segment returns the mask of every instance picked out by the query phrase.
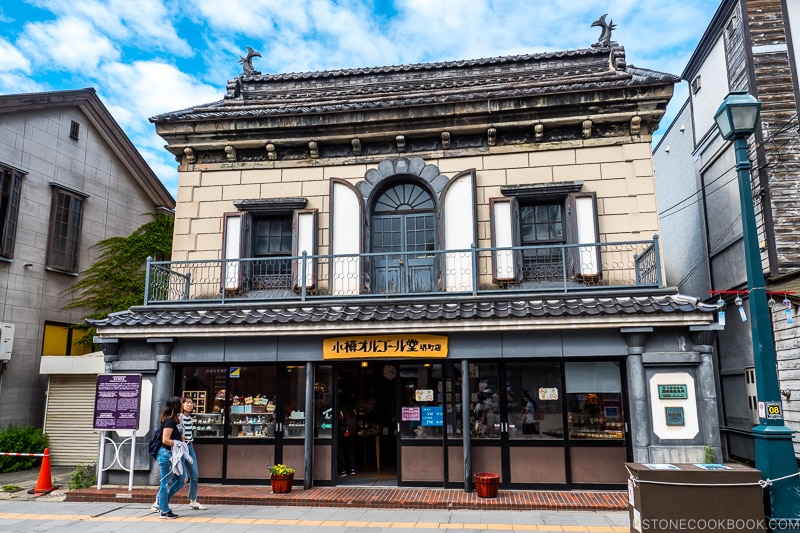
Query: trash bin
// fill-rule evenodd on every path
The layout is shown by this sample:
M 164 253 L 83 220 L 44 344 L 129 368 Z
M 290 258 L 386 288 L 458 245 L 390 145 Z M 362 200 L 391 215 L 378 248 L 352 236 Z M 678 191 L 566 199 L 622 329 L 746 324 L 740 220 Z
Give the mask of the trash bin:
M 630 527 L 631 532 L 643 533 L 648 531 L 671 532 L 701 531 L 705 533 L 719 531 L 757 532 L 763 533 L 766 528 L 762 489 L 758 483 L 761 478 L 760 470 L 736 464 L 655 464 L 625 463 L 630 476 L 628 483 Z

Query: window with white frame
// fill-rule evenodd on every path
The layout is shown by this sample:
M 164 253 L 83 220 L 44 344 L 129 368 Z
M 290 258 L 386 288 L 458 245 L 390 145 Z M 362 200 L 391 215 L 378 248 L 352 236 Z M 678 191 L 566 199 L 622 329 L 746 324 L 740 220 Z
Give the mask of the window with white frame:
M 223 259 L 232 260 L 225 263 L 223 277 L 224 289 L 228 291 L 293 291 L 304 285 L 308 288 L 315 284 L 315 258 L 309 257 L 304 264 L 299 258 L 304 252 L 309 256 L 316 255 L 316 239 L 317 209 L 304 209 L 307 200 L 303 198 L 248 200 L 234 202 L 239 212 L 225 214 L 223 241 Z
M 542 184 L 501 187 L 504 197 L 489 199 L 492 219 L 492 247 L 496 248 L 493 259 L 495 282 L 535 282 L 564 279 L 595 279 L 602 273 L 596 244 L 598 240 L 596 197 L 595 193 L 581 192 L 582 182 L 567 182 L 558 184 Z

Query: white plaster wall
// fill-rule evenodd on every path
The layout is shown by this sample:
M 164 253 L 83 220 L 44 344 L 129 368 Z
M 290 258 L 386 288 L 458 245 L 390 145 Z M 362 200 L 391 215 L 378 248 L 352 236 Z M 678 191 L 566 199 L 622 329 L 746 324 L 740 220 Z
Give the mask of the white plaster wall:
M 694 94 L 690 88 L 691 99 L 694 112 L 694 123 L 696 140 L 702 139 L 712 128 L 716 128 L 714 121 L 714 116 L 724 98 L 729 92 L 724 45 L 723 39 L 721 36 L 710 51 L 708 56 L 697 73 L 701 76 L 701 89 Z M 692 80 L 688 80 L 690 84 Z

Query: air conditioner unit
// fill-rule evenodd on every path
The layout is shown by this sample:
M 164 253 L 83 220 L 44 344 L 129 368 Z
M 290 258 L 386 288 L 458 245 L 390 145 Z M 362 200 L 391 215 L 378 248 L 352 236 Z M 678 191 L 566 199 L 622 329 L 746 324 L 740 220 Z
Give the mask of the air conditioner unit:
M 0 361 L 5 363 L 9 361 L 11 358 L 13 347 L 14 334 L 15 330 L 15 325 L 10 323 L 0 323 Z

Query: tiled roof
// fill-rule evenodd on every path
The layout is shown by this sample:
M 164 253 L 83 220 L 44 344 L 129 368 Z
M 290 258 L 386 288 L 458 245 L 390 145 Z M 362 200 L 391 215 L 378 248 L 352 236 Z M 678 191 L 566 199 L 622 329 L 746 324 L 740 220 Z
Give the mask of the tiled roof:
M 186 307 L 139 307 L 110 315 L 106 319 L 89 321 L 99 328 L 123 329 L 128 328 L 190 327 L 276 325 L 305 325 L 373 323 L 428 321 L 452 321 L 525 319 L 621 317 L 639 315 L 692 314 L 705 316 L 716 310 L 715 306 L 702 303 L 694 298 L 678 294 L 641 296 L 515 298 L 442 302 L 427 301 L 416 303 L 360 303 L 356 302 L 338 303 L 302 302 L 270 306 L 260 305 L 249 307 L 196 306 Z
M 163 114 L 150 118 L 155 123 L 189 120 L 344 112 L 497 99 L 641 86 L 679 82 L 679 78 L 672 75 L 626 65 L 623 47 L 617 45 L 610 48 L 593 48 L 568 51 L 459 61 L 300 73 L 243 75 L 229 81 L 227 94 L 223 100 Z

